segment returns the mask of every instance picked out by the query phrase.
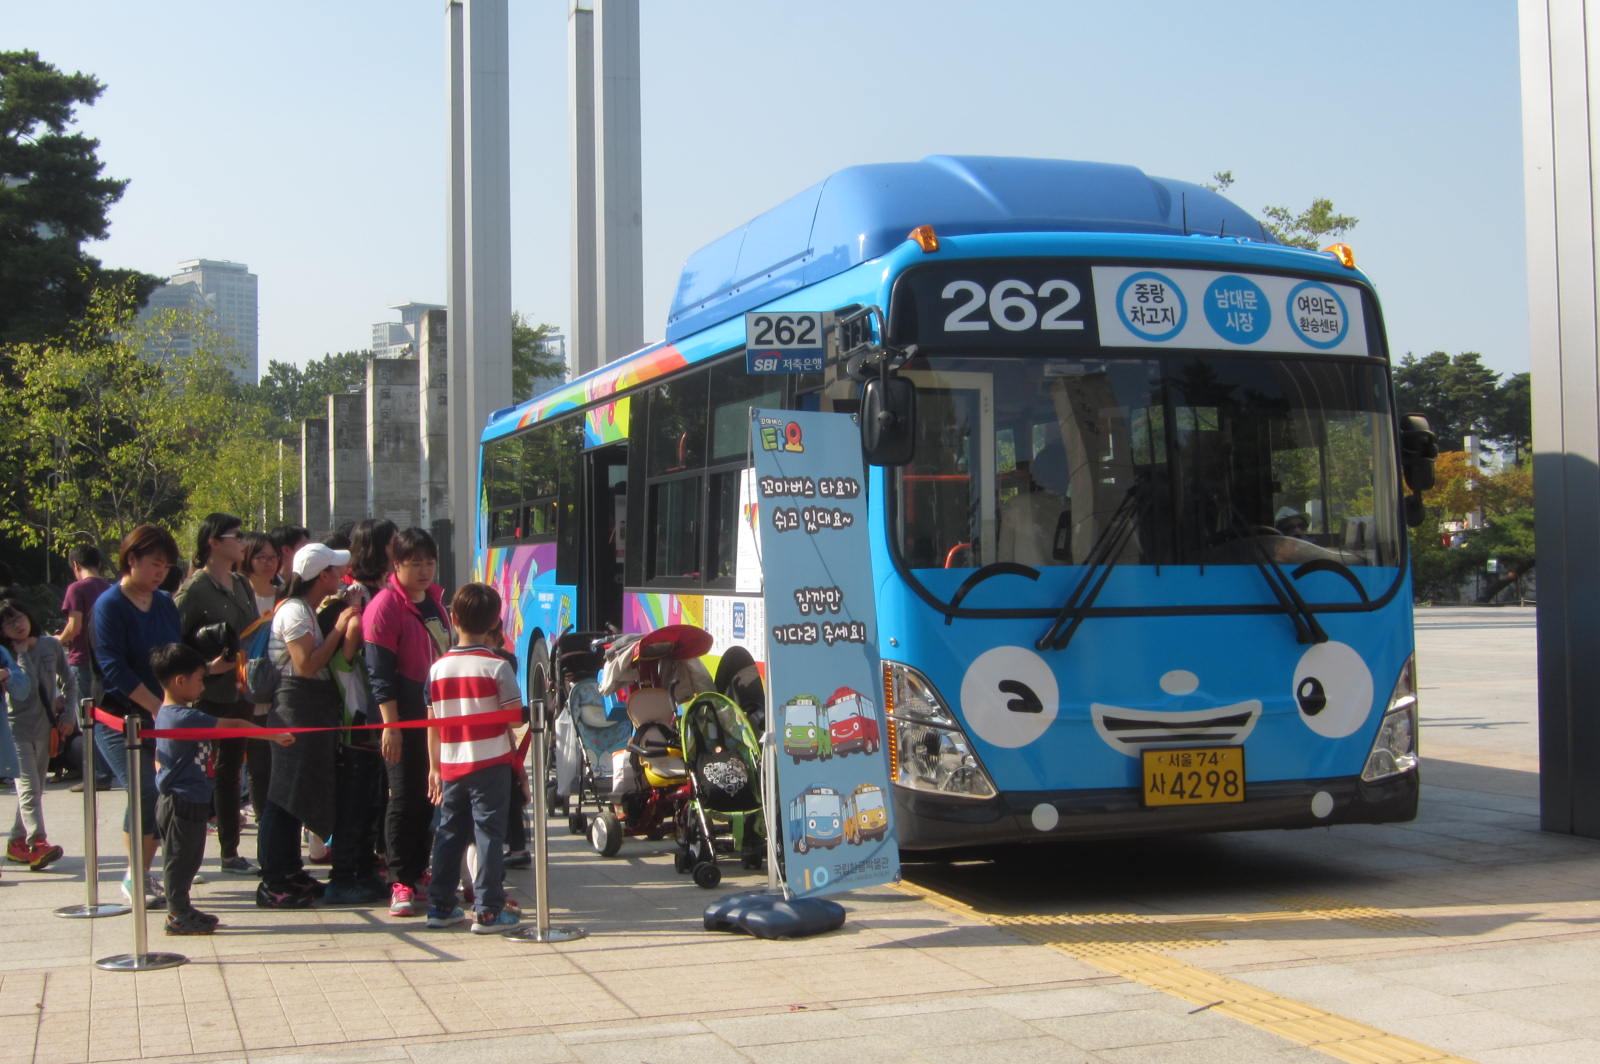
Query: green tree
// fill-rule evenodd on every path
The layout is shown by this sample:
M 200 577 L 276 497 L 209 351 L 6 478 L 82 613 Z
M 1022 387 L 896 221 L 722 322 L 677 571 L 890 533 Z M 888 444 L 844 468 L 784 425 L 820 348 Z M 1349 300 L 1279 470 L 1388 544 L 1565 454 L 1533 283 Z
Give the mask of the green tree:
M 1495 560 L 1499 571 L 1481 586 L 1480 601 L 1490 601 L 1511 581 L 1535 568 L 1536 556 L 1533 534 L 1533 488 L 1531 464 L 1526 461 L 1494 473 L 1484 472 L 1462 451 L 1444 451 L 1438 456 L 1435 486 L 1424 494 L 1426 518 L 1411 534 L 1414 591 L 1420 601 L 1450 598 L 1475 574 L 1486 572 L 1490 558 Z M 1443 528 L 1446 522 L 1463 522 L 1471 514 L 1481 515 L 1482 527 L 1463 533 L 1457 543 Z
M 1453 357 L 1436 350 L 1421 359 L 1408 353 L 1393 370 L 1397 409 L 1401 413 L 1422 413 L 1428 417 L 1441 451 L 1461 451 L 1466 434 L 1497 439 L 1494 419 L 1501 414 L 1503 404 L 1498 373 L 1482 364 L 1480 353 L 1464 352 Z
M 371 356 L 370 351 L 347 351 L 326 354 L 302 367 L 272 359 L 257 386 L 259 400 L 273 417 L 284 423 L 283 434 L 299 438 L 298 423 L 304 419 L 325 416 L 327 396 L 360 387 L 366 381 L 366 365 Z
M 32 51 L 0 51 L 0 345 L 22 341 L 38 343 L 67 332 L 73 321 L 87 310 L 94 288 L 127 282 L 140 305 L 161 279 L 133 271 L 108 271 L 82 249 L 85 241 L 108 236 L 107 210 L 123 195 L 128 181 L 105 177 L 97 155 L 98 141 L 70 130 L 77 108 L 94 103 L 104 88 L 93 76 L 81 73 L 65 74 Z
M 513 401 L 521 402 L 553 386 L 555 381 L 565 381 L 567 369 L 565 361 L 549 350 L 548 342 L 556 332 L 555 327 L 544 323 L 533 325 L 519 312 L 514 311 L 512 317 L 512 349 Z
M 1519 462 L 1532 450 L 1531 375 L 1525 372 L 1506 378 L 1499 386 L 1490 415 L 1485 419 L 1486 435 L 1506 448 L 1513 462 Z
M 1284 206 L 1267 206 L 1262 208 L 1264 227 L 1283 244 L 1317 251 L 1338 239 L 1358 224 L 1358 218 L 1335 213 L 1331 199 L 1315 198 L 1309 207 L 1298 212 Z M 1215 172 L 1205 186 L 1216 191 L 1226 191 L 1235 181 L 1232 170 Z
M 113 544 L 129 529 L 141 522 L 181 523 L 193 471 L 238 417 L 238 388 L 216 348 L 197 341 L 194 353 L 157 364 L 141 356 L 146 327 L 136 321 L 139 299 L 134 281 L 95 289 L 83 317 L 60 339 L 11 346 L 16 385 L 0 391 L 0 420 L 11 432 L 9 468 L 16 474 L 0 482 L 0 530 L 23 547 L 85 535 L 99 545 Z M 204 336 L 204 322 L 196 322 L 196 337 Z

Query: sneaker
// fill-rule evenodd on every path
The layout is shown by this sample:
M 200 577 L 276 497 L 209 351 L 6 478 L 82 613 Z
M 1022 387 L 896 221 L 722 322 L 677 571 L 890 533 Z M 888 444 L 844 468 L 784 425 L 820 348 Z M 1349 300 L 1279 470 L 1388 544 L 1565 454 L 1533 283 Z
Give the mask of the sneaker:
M 409 885 L 402 883 L 395 883 L 391 889 L 391 904 L 389 910 L 390 915 L 398 917 L 412 917 L 416 915 L 414 892 Z
M 256 905 L 261 908 L 284 909 L 299 909 L 312 907 L 314 899 L 312 895 L 297 889 L 292 885 L 273 887 L 263 881 L 258 887 L 255 898 Z
M 463 909 L 458 906 L 446 913 L 432 908 L 428 908 L 426 921 L 427 927 L 437 929 L 446 928 L 466 921 L 467 917 Z
M 29 868 L 33 871 L 41 871 L 65 855 L 62 846 L 50 844 L 46 839 L 41 838 L 34 841 L 30 849 Z
M 508 894 L 504 897 L 502 906 L 503 910 L 508 911 L 520 916 L 522 912 L 520 904 L 512 895 Z
M 320 899 L 326 894 L 327 884 L 322 881 L 316 879 L 302 869 L 289 877 L 290 885 L 314 898 Z
M 191 881 L 193 885 L 198 885 L 206 883 L 206 876 L 201 872 L 197 870 L 194 874 Z
M 26 864 L 31 863 L 31 848 L 23 837 L 15 837 L 10 839 L 7 845 L 7 859 L 13 863 Z
M 195 911 L 175 916 L 169 914 L 165 922 L 165 933 L 170 936 L 207 935 L 214 933 L 219 921 L 213 916 Z
M 240 875 L 259 875 L 259 869 L 251 860 L 239 855 L 233 857 L 222 859 L 219 864 L 220 870 L 225 873 Z
M 495 934 L 520 925 L 521 921 L 520 916 L 508 909 L 502 909 L 498 913 L 490 914 L 486 912 L 477 913 L 471 927 L 471 931 L 475 934 Z
M 525 850 L 507 851 L 503 864 L 504 868 L 516 869 L 527 868 L 531 866 L 532 858 L 530 851 Z
M 387 884 L 370 882 L 362 879 L 329 881 L 323 899 L 328 905 L 370 905 L 379 903 L 390 896 Z
M 145 878 L 145 903 L 148 908 L 164 907 L 166 903 L 166 897 L 163 888 L 158 885 L 152 874 L 147 874 Z M 126 872 L 121 882 L 121 891 L 124 898 L 131 903 L 133 899 L 131 875 Z

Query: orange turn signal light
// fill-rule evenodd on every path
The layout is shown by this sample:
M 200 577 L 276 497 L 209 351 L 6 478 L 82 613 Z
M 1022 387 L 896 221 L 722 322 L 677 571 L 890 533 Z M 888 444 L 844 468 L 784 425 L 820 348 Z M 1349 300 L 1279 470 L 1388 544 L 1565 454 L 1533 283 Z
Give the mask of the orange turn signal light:
M 925 253 L 931 253 L 939 250 L 939 240 L 932 226 L 928 225 L 922 225 L 915 228 L 908 234 L 908 238 L 916 242 Z
M 1336 243 L 1323 249 L 1324 253 L 1332 254 L 1346 269 L 1355 269 L 1355 258 L 1353 250 L 1349 245 L 1342 243 Z

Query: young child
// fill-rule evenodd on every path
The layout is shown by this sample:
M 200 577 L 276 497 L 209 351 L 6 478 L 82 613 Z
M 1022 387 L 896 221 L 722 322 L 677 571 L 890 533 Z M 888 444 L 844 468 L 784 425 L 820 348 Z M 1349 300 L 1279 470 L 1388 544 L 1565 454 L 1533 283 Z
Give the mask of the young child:
M 29 681 L 24 695 L 12 695 L 7 714 L 20 768 L 14 777 L 19 806 L 7 846 L 7 860 L 27 865 L 34 871 L 42 870 L 63 856 L 63 848 L 48 841 L 43 808 L 51 750 L 52 733 L 64 736 L 67 707 L 76 703 L 76 688 L 63 651 L 55 638 L 44 634 L 29 612 L 17 602 L 0 602 L 0 633 L 18 668 Z
M 471 930 L 480 934 L 495 933 L 520 924 L 520 917 L 505 905 L 503 844 L 508 813 L 518 781 L 526 791 L 510 723 L 473 724 L 472 716 L 510 709 L 522 711 L 522 698 L 511 666 L 487 647 L 487 635 L 500 617 L 501 597 L 495 589 L 483 583 L 467 583 L 456 592 L 451 607 L 457 642 L 431 666 L 429 677 L 430 717 L 461 722 L 428 729 L 429 762 L 428 795 L 441 809 L 432 852 L 427 925 L 434 928 L 449 927 L 467 918 L 456 902 L 462 856 L 470 841 L 475 841 L 479 857 L 474 883 L 475 913 Z
M 217 917 L 196 910 L 190 903 L 190 886 L 202 860 L 213 799 L 212 780 L 206 776 L 207 742 L 199 740 L 156 738 L 157 829 L 161 837 L 168 913 L 165 925 L 167 935 L 209 935 L 218 925 Z M 261 729 L 252 719 L 218 718 L 191 707 L 202 694 L 209 664 L 197 650 L 175 642 L 157 648 L 151 655 L 151 667 L 163 693 L 163 703 L 155 719 L 155 730 L 198 728 L 234 728 Z M 291 733 L 263 736 L 285 747 L 295 740 Z

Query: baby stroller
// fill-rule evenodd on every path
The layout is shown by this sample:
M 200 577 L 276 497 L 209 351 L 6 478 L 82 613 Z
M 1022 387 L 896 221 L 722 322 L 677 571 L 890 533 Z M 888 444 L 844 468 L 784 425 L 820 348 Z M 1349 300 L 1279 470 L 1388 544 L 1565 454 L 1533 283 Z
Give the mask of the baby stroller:
M 581 719 L 591 722 L 591 728 L 606 729 L 611 723 L 606 717 L 607 709 L 597 690 L 597 679 L 604 662 L 603 643 L 611 637 L 611 633 L 566 631 L 557 637 L 550 654 L 549 679 L 545 690 L 547 723 L 552 729 L 552 757 L 546 782 L 547 808 L 553 812 L 566 811 L 570 815 L 572 798 L 581 799 L 589 764 L 583 756 L 581 732 L 575 723 Z
M 627 719 L 633 730 L 625 745 L 611 754 L 609 806 L 596 795 L 599 810 L 586 824 L 591 845 L 601 856 L 615 856 L 626 836 L 662 839 L 676 819 L 679 807 L 691 798 L 692 790 L 679 736 L 675 692 L 683 691 L 685 698 L 711 685 L 705 667 L 691 668 L 711 646 L 710 634 L 693 625 L 674 625 L 637 637 L 617 637 L 606 651 L 606 665 L 597 691 L 602 695 L 626 696 Z
M 719 884 L 722 875 L 717 865 L 718 852 L 737 853 L 745 869 L 760 869 L 766 848 L 760 781 L 760 745 L 746 714 L 728 697 L 715 692 L 696 695 L 683 710 L 680 726 L 683 754 L 690 773 L 691 796 L 677 814 L 675 866 L 678 872 L 692 872 L 696 885 L 709 889 Z

